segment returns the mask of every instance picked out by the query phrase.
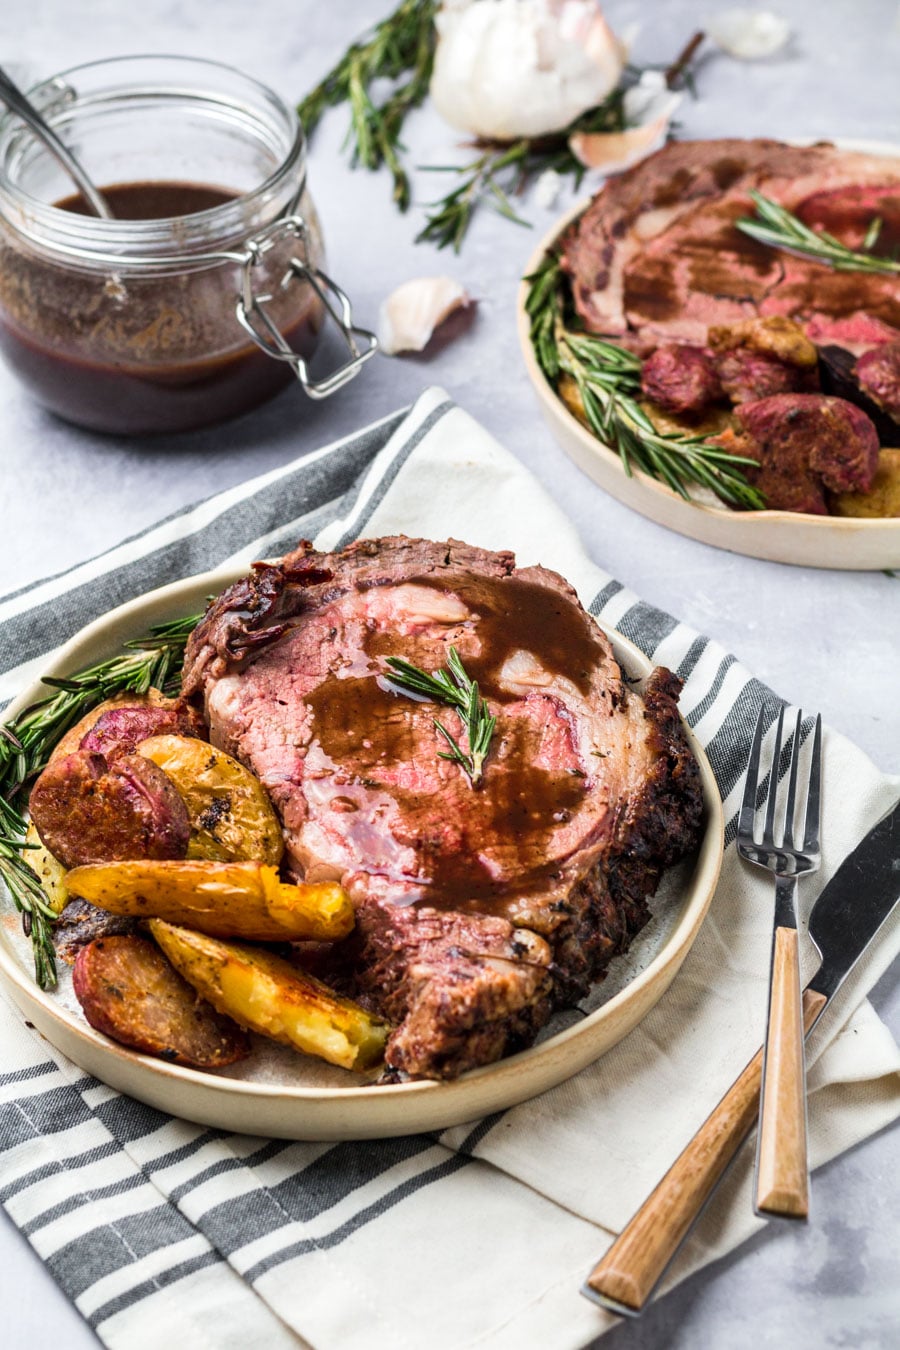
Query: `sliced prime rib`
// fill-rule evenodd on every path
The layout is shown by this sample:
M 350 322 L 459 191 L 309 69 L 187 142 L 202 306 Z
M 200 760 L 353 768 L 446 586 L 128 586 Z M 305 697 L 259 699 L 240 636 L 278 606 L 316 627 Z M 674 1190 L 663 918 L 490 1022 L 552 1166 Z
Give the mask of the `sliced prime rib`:
M 658 669 L 640 694 L 623 677 L 607 639 L 560 576 L 539 567 L 516 569 L 513 554 L 401 537 L 357 542 L 339 553 L 319 554 L 305 541 L 279 564 L 261 564 L 214 601 L 187 644 L 183 694 L 204 699 L 212 742 L 246 762 L 266 785 L 284 825 L 288 866 L 296 877 L 342 880 L 357 907 L 357 929 L 340 954 L 348 987 L 396 1023 L 386 1056 L 390 1070 L 446 1078 L 530 1042 L 557 1002 L 578 997 L 648 918 L 646 902 L 663 869 L 697 845 L 702 806 L 699 774 L 677 714 L 678 679 Z M 498 721 L 481 785 L 474 789 L 458 765 L 439 755 L 447 747 L 435 726 L 436 717 L 466 746 L 455 712 L 405 696 L 389 683 L 386 659 L 397 654 L 430 672 L 444 666 L 453 645 Z
M 835 271 L 816 262 L 763 246 L 735 229 L 735 220 L 755 211 L 748 191 L 753 187 L 800 215 L 809 225 L 829 229 L 854 247 L 874 215 L 883 220 L 879 244 L 886 252 L 900 235 L 900 163 L 895 159 L 844 151 L 826 143 L 800 148 L 771 140 L 675 141 L 605 185 L 565 240 L 563 262 L 571 276 L 575 306 L 590 331 L 621 337 L 644 355 L 665 340 L 704 344 L 709 326 L 774 315 L 798 319 L 815 341 L 834 341 L 859 351 L 876 342 L 896 339 L 900 330 L 900 296 L 894 276 Z

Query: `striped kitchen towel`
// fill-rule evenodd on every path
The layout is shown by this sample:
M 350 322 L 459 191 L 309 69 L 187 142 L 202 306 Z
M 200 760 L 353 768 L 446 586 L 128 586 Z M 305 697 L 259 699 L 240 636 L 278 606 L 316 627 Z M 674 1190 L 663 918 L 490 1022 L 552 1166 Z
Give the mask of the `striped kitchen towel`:
M 439 391 L 431 390 L 409 411 L 174 516 L 97 558 L 0 600 L 0 698 L 9 699 L 46 666 L 55 648 L 94 617 L 149 589 L 223 563 L 277 555 L 304 535 L 331 549 L 360 535 L 401 532 L 515 549 L 521 564 L 543 563 L 567 575 L 593 613 L 685 679 L 682 708 L 710 756 L 725 804 L 729 846 L 711 912 L 674 985 L 635 1031 L 591 1068 L 544 1096 L 491 1118 L 437 1135 L 330 1145 L 232 1135 L 176 1119 L 119 1094 L 84 1073 L 31 1032 L 12 1006 L 0 1000 L 0 1200 L 105 1345 L 133 1350 L 180 1343 L 203 1350 L 309 1345 L 318 1350 L 451 1350 L 479 1346 L 568 1350 L 587 1345 L 613 1322 L 577 1294 L 582 1277 L 659 1178 L 759 1044 L 764 1020 L 771 906 L 768 883 L 739 864 L 733 845 L 734 819 L 750 735 L 765 688 L 720 647 L 640 600 L 590 562 L 566 520 L 521 465 Z M 900 1115 L 900 1053 L 864 996 L 900 948 L 900 922 L 887 925 L 820 1024 L 810 1049 L 811 1160 L 817 1166 Z M 800 889 L 806 910 L 841 859 L 898 798 L 898 780 L 884 777 L 845 738 L 825 731 L 823 869 Z M 759 1227 L 750 1210 L 750 1155 L 746 1149 L 673 1270 L 674 1279 L 732 1249 Z

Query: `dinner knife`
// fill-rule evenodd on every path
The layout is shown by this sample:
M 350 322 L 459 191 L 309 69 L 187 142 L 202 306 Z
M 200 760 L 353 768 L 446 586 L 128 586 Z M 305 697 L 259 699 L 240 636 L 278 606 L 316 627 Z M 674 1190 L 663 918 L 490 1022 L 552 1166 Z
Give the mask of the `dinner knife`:
M 599 1263 L 593 1268 L 581 1290 L 584 1297 L 622 1316 L 638 1316 L 758 1117 L 763 1053 L 760 1049 Z M 823 960 L 803 994 L 804 1029 L 807 1036 L 846 977 L 900 899 L 900 801 L 841 864 L 816 901 L 809 919 L 809 933 Z

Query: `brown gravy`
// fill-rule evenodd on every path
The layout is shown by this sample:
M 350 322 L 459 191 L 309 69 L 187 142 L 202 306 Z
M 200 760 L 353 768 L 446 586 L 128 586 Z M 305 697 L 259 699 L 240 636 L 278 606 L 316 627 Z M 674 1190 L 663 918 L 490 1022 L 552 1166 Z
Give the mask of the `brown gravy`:
M 482 655 L 466 655 L 463 663 L 498 717 L 485 781 L 473 790 L 461 770 L 446 794 L 444 815 L 436 820 L 434 780 L 430 778 L 419 795 L 410 768 L 423 754 L 423 730 L 435 717 L 458 739 L 461 721 L 455 711 L 397 693 L 372 674 L 328 679 L 305 697 L 314 714 L 314 739 L 348 784 L 333 809 L 352 815 L 359 809 L 358 787 L 376 796 L 379 788 L 400 805 L 403 822 L 421 822 L 420 831 L 403 840 L 416 848 L 419 881 L 428 891 L 423 903 L 446 909 L 470 909 L 501 914 L 508 910 L 510 878 L 494 876 L 479 854 L 515 853 L 513 886 L 518 895 L 541 890 L 557 867 L 551 847 L 554 834 L 578 810 L 592 784 L 572 747 L 554 769 L 537 765 L 539 734 L 528 720 L 504 715 L 504 707 L 522 699 L 500 686 L 500 672 L 511 654 L 523 649 L 533 653 L 546 671 L 563 676 L 586 694 L 602 650 L 590 618 L 567 599 L 527 579 L 478 577 L 442 579 L 431 574 L 409 579 L 409 584 L 455 593 L 475 616 Z M 364 654 L 376 672 L 386 656 L 401 655 L 430 670 L 436 662 L 417 653 L 414 639 L 380 628 L 365 635 Z M 490 767 L 502 758 L 504 772 L 491 774 Z M 425 739 L 432 754 L 430 726 Z

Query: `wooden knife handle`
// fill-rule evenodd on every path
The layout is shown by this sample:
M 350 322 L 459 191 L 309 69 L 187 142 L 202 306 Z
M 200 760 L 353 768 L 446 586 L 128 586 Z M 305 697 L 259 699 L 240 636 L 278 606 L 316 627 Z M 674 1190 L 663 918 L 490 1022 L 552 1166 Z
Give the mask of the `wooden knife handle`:
M 762 1049 L 753 1058 L 649 1197 L 587 1278 L 585 1292 L 619 1313 L 639 1314 L 741 1144 L 757 1120 L 762 1073 Z M 827 1001 L 824 996 L 807 989 L 803 996 L 804 1027 L 808 1033 Z
M 759 1214 L 806 1220 L 809 1210 L 809 1184 L 804 1041 L 800 986 L 798 934 L 795 927 L 777 927 L 774 932 L 766 1048 L 764 1060 L 756 1177 L 755 1208 Z

